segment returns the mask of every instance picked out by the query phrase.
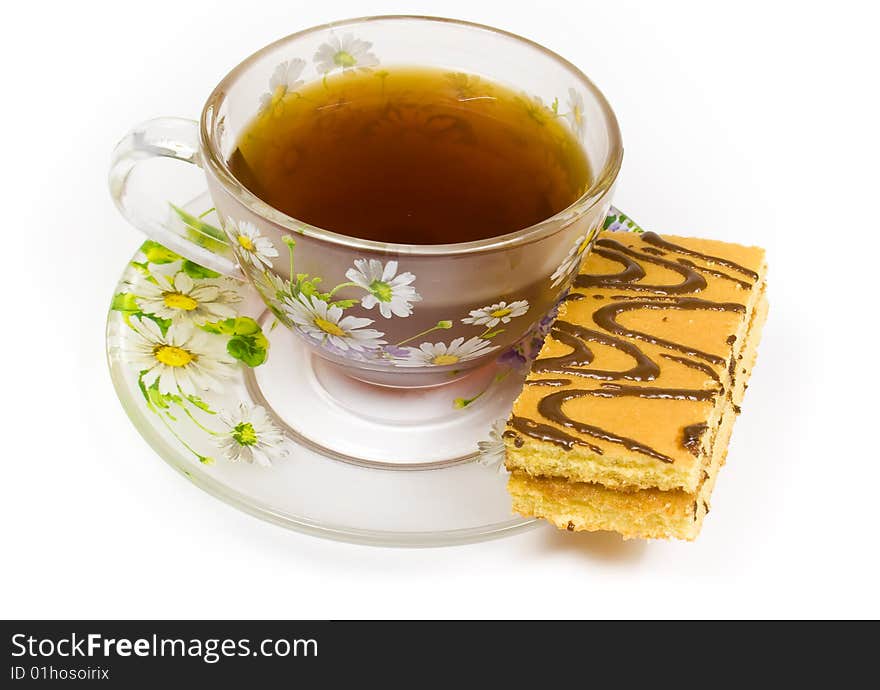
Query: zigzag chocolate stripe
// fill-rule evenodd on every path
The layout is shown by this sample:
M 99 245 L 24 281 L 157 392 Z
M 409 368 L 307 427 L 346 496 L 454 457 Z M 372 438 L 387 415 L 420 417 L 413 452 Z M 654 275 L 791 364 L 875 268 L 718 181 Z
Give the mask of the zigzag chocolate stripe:
M 662 358 L 702 372 L 720 384 L 721 378 L 715 367 L 723 368 L 728 365 L 727 359 L 688 345 L 624 326 L 616 320 L 620 314 L 638 310 L 672 310 L 746 312 L 745 305 L 733 302 L 716 302 L 692 296 L 707 289 L 707 277 L 733 282 L 748 290 L 754 284 L 713 267 L 720 266 L 756 281 L 759 274 L 730 260 L 698 252 L 664 240 L 654 233 L 643 233 L 640 239 L 651 246 L 638 251 L 607 237 L 597 240 L 593 253 L 622 266 L 620 272 L 607 274 L 579 274 L 574 284 L 579 289 L 602 288 L 644 293 L 640 295 L 610 295 L 609 302 L 592 312 L 595 329 L 561 320 L 555 323 L 548 337 L 571 349 L 568 354 L 538 359 L 531 370 L 537 374 L 557 374 L 604 381 L 626 380 L 640 382 L 662 381 L 662 368 L 633 341 L 642 341 L 680 354 L 659 353 Z M 576 445 L 584 445 L 601 454 L 601 449 L 559 429 L 563 427 L 606 442 L 613 443 L 664 462 L 673 462 L 672 458 L 637 440 L 569 417 L 564 410 L 566 402 L 585 397 L 632 397 L 676 400 L 709 401 L 724 391 L 722 387 L 695 390 L 603 383 L 599 388 L 550 391 L 537 402 L 537 411 L 549 424 L 519 416 L 513 417 L 509 423 L 518 433 L 553 443 L 569 451 Z M 614 348 L 632 359 L 633 365 L 628 370 L 591 369 L 595 357 L 590 342 Z M 640 283 L 647 275 L 645 264 L 653 264 L 681 276 L 681 282 L 666 285 Z M 704 425 L 687 427 L 680 442 L 691 452 L 697 452 Z M 555 378 L 527 380 L 530 387 L 571 385 L 572 380 Z M 710 266 L 702 266 L 675 254 L 701 259 Z M 568 299 L 580 301 L 586 296 L 573 292 Z

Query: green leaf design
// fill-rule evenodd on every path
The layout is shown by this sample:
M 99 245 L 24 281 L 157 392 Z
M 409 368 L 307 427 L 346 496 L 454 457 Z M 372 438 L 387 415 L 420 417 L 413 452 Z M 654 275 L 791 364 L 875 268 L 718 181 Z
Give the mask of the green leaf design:
M 315 295 L 326 302 L 330 293 L 320 293 L 317 286 L 323 280 L 319 277 L 310 277 L 305 273 L 300 273 L 296 275 L 296 280 L 292 287 L 292 295 L 295 296 L 302 294 L 309 296 Z
M 221 253 L 228 248 L 228 242 L 222 230 L 208 223 L 180 208 L 170 203 L 171 208 L 181 219 L 187 230 L 187 236 L 193 241 L 211 251 Z
M 220 276 L 219 273 L 201 266 L 189 260 L 185 260 L 182 266 L 182 270 L 191 278 L 196 279 L 205 279 L 216 278 Z
M 268 341 L 261 332 L 250 336 L 240 335 L 233 336 L 227 344 L 227 352 L 233 357 L 250 367 L 256 367 L 264 363 L 267 357 Z
M 163 336 L 165 335 L 172 322 L 170 319 L 163 318 L 153 314 L 142 313 L 140 318 L 147 318 L 152 320 L 158 325 Z
M 125 312 L 131 314 L 139 312 L 140 308 L 137 304 L 135 295 L 128 293 L 118 293 L 113 298 L 111 305 L 111 310 Z
M 200 409 L 210 414 L 216 414 L 210 407 L 209 405 L 200 398 L 194 395 L 187 395 L 186 398 L 188 401 Z
M 360 300 L 354 299 L 344 299 L 342 300 L 337 300 L 329 302 L 330 306 L 336 306 L 342 309 L 347 309 L 352 307 L 360 302 Z
M 151 240 L 147 240 L 141 245 L 141 250 L 145 255 L 149 263 L 162 264 L 170 263 L 181 259 L 182 257 L 157 242 Z
M 490 339 L 504 332 L 505 331 L 504 327 L 485 334 L 481 336 L 484 339 Z
M 210 333 L 231 336 L 227 344 L 227 352 L 236 359 L 251 367 L 256 367 L 265 362 L 269 344 L 258 323 L 250 317 L 238 317 L 202 325 L 202 329 Z
M 162 410 L 166 411 L 171 408 L 171 404 L 179 404 L 183 401 L 179 396 L 172 394 L 164 394 L 159 391 L 158 384 L 158 379 L 150 386 L 147 388 L 143 382 L 143 372 L 142 372 L 138 379 L 138 384 L 142 393 L 149 404 L 157 410 Z
M 150 275 L 149 266 L 147 261 L 141 262 L 133 261 L 129 263 L 135 270 L 144 275 L 149 279 Z
M 261 334 L 261 329 L 258 323 L 253 319 L 249 317 L 235 317 L 220 321 L 203 324 L 202 329 L 210 333 L 229 335 L 243 335 L 248 336 L 256 334 Z

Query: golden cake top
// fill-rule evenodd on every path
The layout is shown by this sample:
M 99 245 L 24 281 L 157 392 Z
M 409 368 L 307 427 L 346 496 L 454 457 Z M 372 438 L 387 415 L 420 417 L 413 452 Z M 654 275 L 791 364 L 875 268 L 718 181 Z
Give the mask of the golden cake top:
M 669 463 L 686 468 L 699 464 L 698 456 L 706 450 L 705 431 L 719 422 L 737 355 L 744 341 L 752 311 L 763 287 L 764 250 L 711 240 L 606 231 L 599 235 L 558 315 L 513 410 L 506 435 L 510 449 L 523 447 L 523 435 L 568 450 L 582 447 L 612 463 L 623 459 L 642 464 Z

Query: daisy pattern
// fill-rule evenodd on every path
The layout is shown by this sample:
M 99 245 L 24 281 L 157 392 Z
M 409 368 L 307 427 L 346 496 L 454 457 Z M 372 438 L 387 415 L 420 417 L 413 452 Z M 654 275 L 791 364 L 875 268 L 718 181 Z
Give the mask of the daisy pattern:
M 355 38 L 351 33 L 343 35 L 341 39 L 331 33 L 327 42 L 320 45 L 313 58 L 318 72 L 322 74 L 326 74 L 339 68 L 346 70 L 354 68 L 363 69 L 378 65 L 379 59 L 370 50 L 373 43 Z
M 560 284 L 573 272 L 579 269 L 582 257 L 584 253 L 589 246 L 593 236 L 593 232 L 589 236 L 581 235 L 576 238 L 569 251 L 566 256 L 551 276 L 552 287 L 556 287 Z
M 567 94 L 569 94 L 568 105 L 569 110 L 566 116 L 572 129 L 578 138 L 582 138 L 585 123 L 584 114 L 584 100 L 582 94 L 570 87 Z
M 263 109 L 276 105 L 281 102 L 286 95 L 294 91 L 303 85 L 304 81 L 299 78 L 306 64 L 304 60 L 298 58 L 288 61 L 284 61 L 276 67 L 269 80 L 269 91 L 260 97 L 260 102 Z
M 500 418 L 494 423 L 489 432 L 488 439 L 478 442 L 478 453 L 477 462 L 486 467 L 491 469 L 495 469 L 500 472 L 504 470 L 504 463 L 506 450 L 503 439 L 503 434 L 506 428 L 506 419 Z
M 263 237 L 259 229 L 253 224 L 247 221 L 236 222 L 234 219 L 228 218 L 225 229 L 237 253 L 247 263 L 258 269 L 272 266 L 272 259 L 280 255 L 269 238 Z
M 285 312 L 283 304 L 285 299 L 289 299 L 289 284 L 277 274 L 267 269 L 259 274 L 251 276 L 255 288 L 274 315 L 278 319 L 285 325 L 289 325 L 290 321 Z
M 288 293 L 289 287 L 288 282 L 272 271 L 266 270 L 254 277 L 254 284 L 257 290 L 265 299 L 276 302 L 284 298 Z
M 197 395 L 199 391 L 222 391 L 221 380 L 233 375 L 233 361 L 227 353 L 224 339 L 215 338 L 186 322 L 170 325 L 164 335 L 158 325 L 149 318 L 132 317 L 129 322 L 135 334 L 128 346 L 126 354 L 129 361 L 141 372 L 143 384 L 150 388 L 157 380 L 159 392 L 166 395 L 181 393 L 188 395 Z
M 222 280 L 201 280 L 197 282 L 183 271 L 167 279 L 159 277 L 156 283 L 144 281 L 138 288 L 139 293 L 135 299 L 140 309 L 146 313 L 169 319 L 174 323 L 190 321 L 197 324 L 235 317 L 236 311 L 231 305 L 241 301 L 240 295 L 235 291 L 228 288 Z
M 421 301 L 422 298 L 411 284 L 416 277 L 408 271 L 397 275 L 398 261 L 390 261 L 383 267 L 382 263 L 375 259 L 355 259 L 354 266 L 345 273 L 347 279 L 367 291 L 360 304 L 366 309 L 371 309 L 378 304 L 382 317 L 391 318 L 392 314 L 399 317 L 406 317 L 412 314 L 413 310 L 411 303 Z
M 423 343 L 418 348 L 408 347 L 409 355 L 405 360 L 399 360 L 395 362 L 398 366 L 406 367 L 439 366 L 452 365 L 477 358 L 498 349 L 498 346 L 492 346 L 489 341 L 474 336 L 465 342 L 463 337 L 455 338 L 448 346 L 444 343 Z
M 283 304 L 283 309 L 292 322 L 305 335 L 311 339 L 346 352 L 350 350 L 357 352 L 376 349 L 387 343 L 382 339 L 384 333 L 365 327 L 373 323 L 372 319 L 344 315 L 341 307 L 333 306 L 313 295 L 300 294 L 295 298 L 287 298 Z
M 469 312 L 471 316 L 461 319 L 462 323 L 477 325 L 483 325 L 488 328 L 492 328 L 500 323 L 507 324 L 513 318 L 524 315 L 528 311 L 529 307 L 528 301 L 524 300 L 520 300 L 508 304 L 504 301 Z
M 219 413 L 219 418 L 225 429 L 215 439 L 215 443 L 226 459 L 232 462 L 245 462 L 266 467 L 271 466 L 273 460 L 281 459 L 288 454 L 285 437 L 279 429 L 274 425 L 263 407 L 242 400 L 237 409 Z

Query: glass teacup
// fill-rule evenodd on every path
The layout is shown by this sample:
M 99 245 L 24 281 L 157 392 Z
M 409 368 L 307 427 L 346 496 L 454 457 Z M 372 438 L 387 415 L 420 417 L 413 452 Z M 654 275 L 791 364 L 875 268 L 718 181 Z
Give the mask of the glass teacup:
M 530 338 L 542 320 L 564 294 L 607 214 L 622 157 L 620 134 L 614 114 L 602 94 L 577 67 L 534 42 L 491 27 L 440 18 L 391 16 L 339 21 L 292 34 L 256 52 L 226 75 L 207 99 L 200 122 L 164 117 L 135 127 L 116 148 L 110 174 L 112 196 L 130 222 L 158 242 L 209 269 L 250 281 L 279 322 L 297 334 L 317 355 L 341 367 L 347 375 L 371 383 L 399 387 L 433 386 L 456 380 Z M 522 91 L 526 103 L 550 117 L 564 118 L 591 163 L 592 183 L 572 205 L 540 223 L 496 237 L 458 244 L 394 244 L 361 239 L 309 225 L 266 204 L 234 177 L 227 163 L 241 133 L 259 109 L 262 97 L 275 97 L 288 86 L 277 78 L 279 64 L 302 61 L 297 81 L 319 80 L 336 71 L 416 65 L 475 75 Z M 222 230 L 186 213 L 137 173 L 144 161 L 161 156 L 201 166 Z

